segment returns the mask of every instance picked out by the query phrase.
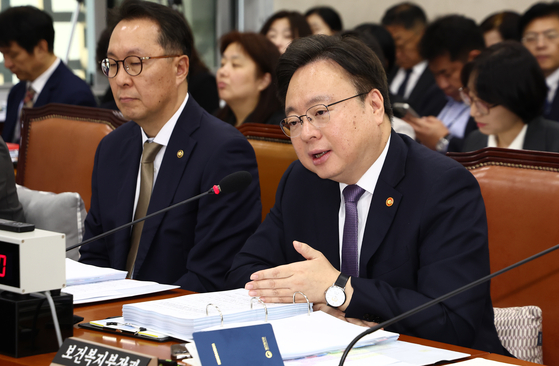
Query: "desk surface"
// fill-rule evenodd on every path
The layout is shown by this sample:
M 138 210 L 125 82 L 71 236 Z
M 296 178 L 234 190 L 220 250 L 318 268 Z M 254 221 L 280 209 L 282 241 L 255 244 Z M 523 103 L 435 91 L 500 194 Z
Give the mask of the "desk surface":
M 74 330 L 74 337 L 116 347 L 127 349 L 161 358 L 170 358 L 170 346 L 179 342 L 156 342 L 79 328 L 75 325 Z M 84 317 L 84 322 L 122 315 L 122 306 L 125 304 L 185 295 L 192 293 L 184 290 L 177 289 L 158 294 L 141 296 L 119 300 L 80 305 L 75 305 L 74 314 Z M 400 335 L 399 340 L 471 354 L 471 358 L 479 357 L 519 365 L 530 366 L 535 364 L 503 356 L 475 350 L 422 339 L 408 336 Z M 0 354 L 0 366 L 14 366 L 29 365 L 48 366 L 56 354 L 54 353 L 20 358 L 12 358 Z

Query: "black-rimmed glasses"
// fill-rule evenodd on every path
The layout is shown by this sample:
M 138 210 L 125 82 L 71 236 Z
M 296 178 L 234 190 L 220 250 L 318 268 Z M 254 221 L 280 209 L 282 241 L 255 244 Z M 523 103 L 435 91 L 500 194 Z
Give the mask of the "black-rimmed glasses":
M 301 134 L 303 121 L 301 117 L 306 117 L 308 122 L 317 128 L 323 127 L 330 121 L 330 113 L 328 107 L 354 98 L 368 94 L 370 92 L 365 92 L 353 96 L 330 104 L 329 105 L 319 104 L 312 106 L 308 109 L 304 115 L 299 116 L 293 115 L 287 117 L 280 122 L 280 126 L 285 135 L 291 138 L 299 136 Z
M 171 58 L 175 57 L 179 57 L 182 55 L 171 55 L 167 56 L 142 57 L 136 56 L 129 56 L 121 60 L 117 60 L 110 58 L 106 58 L 101 61 L 101 67 L 103 74 L 109 78 L 114 78 L 117 74 L 119 70 L 118 63 L 122 63 L 124 70 L 131 76 L 137 76 L 142 72 L 143 68 L 143 60 L 156 59 Z
M 474 103 L 478 113 L 482 116 L 488 115 L 490 111 L 490 109 L 498 105 L 494 104 L 496 105 L 489 105 L 481 100 L 477 98 L 471 98 L 467 90 L 467 88 L 463 87 L 462 86 L 459 90 L 462 101 L 467 105 L 471 107 Z

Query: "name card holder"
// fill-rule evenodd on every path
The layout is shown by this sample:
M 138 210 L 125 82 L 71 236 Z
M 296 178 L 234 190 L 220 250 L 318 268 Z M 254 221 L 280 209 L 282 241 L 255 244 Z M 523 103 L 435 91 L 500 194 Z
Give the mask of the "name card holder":
M 158 358 L 147 355 L 123 349 L 70 337 L 65 340 L 50 365 L 53 366 L 71 366 L 92 364 L 101 366 L 110 365 L 135 366 L 158 366 Z

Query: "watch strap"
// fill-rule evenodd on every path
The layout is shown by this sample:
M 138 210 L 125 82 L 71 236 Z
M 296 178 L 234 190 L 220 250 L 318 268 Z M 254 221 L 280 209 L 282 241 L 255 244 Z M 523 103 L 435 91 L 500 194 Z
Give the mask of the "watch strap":
M 345 289 L 345 288 L 350 276 L 348 276 L 342 273 L 341 272 L 334 284 L 334 285 L 339 287 L 343 289 Z

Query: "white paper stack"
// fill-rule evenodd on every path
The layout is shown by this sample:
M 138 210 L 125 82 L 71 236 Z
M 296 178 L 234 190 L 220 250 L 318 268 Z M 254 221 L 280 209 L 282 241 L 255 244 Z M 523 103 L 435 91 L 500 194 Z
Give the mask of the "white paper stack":
M 108 281 L 121 280 L 126 278 L 127 272 L 113 269 L 111 268 L 106 268 L 98 267 L 77 262 L 73 260 L 66 258 L 66 286 L 80 285 L 85 284 Z
M 214 326 L 220 326 L 222 312 L 224 324 L 258 321 L 264 321 L 266 316 L 264 306 L 256 300 L 252 301 L 253 309 L 251 309 L 251 297 L 245 289 L 232 290 L 189 295 L 167 299 L 131 304 L 124 304 L 123 309 L 123 317 L 127 323 L 137 324 L 156 331 L 164 333 L 179 339 L 186 340 L 192 339 L 192 333 Z M 295 304 L 266 304 L 268 315 L 268 320 L 280 319 L 308 313 L 308 303 L 297 303 Z M 206 307 L 209 314 L 206 316 Z

